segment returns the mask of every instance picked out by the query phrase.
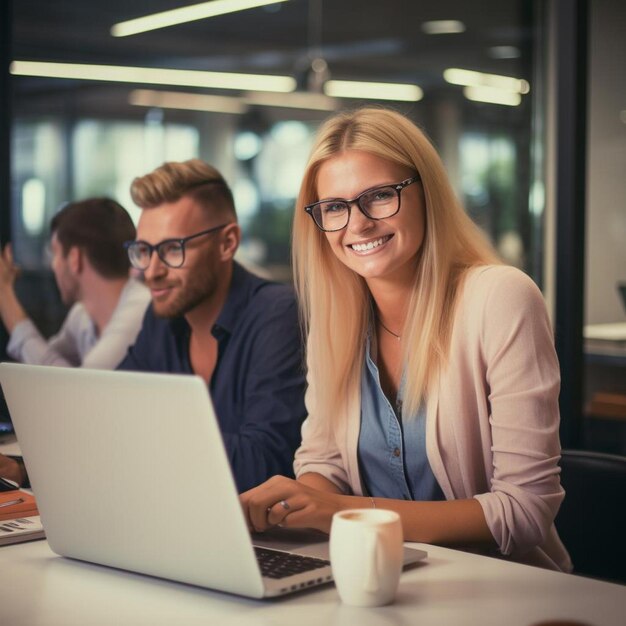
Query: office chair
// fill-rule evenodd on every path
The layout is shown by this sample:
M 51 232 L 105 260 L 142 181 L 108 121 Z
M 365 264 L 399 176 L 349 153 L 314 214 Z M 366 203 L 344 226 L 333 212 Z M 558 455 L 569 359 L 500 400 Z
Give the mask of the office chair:
M 561 463 L 561 479 L 566 495 L 555 521 L 560 536 L 570 554 L 574 567 L 574 573 L 626 584 L 626 457 L 603 453 L 563 449 Z

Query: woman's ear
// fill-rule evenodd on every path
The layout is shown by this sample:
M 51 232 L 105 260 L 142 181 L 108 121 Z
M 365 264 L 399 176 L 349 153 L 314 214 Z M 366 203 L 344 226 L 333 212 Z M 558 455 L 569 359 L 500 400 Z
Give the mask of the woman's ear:
M 224 262 L 232 260 L 239 246 L 241 238 L 241 229 L 237 223 L 232 223 L 224 228 L 220 240 L 220 246 L 219 250 L 220 256 L 220 260 Z

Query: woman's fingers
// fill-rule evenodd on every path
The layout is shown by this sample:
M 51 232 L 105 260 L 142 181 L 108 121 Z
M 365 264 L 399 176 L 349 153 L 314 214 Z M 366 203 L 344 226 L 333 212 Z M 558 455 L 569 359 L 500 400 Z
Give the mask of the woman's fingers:
M 270 526 L 274 526 L 278 525 L 285 526 L 287 525 L 287 519 L 303 509 L 306 505 L 307 498 L 301 494 L 296 494 L 290 497 L 282 499 L 267 509 L 267 522 Z
M 325 493 L 323 499 L 314 497 L 308 498 L 303 502 L 301 506 L 290 512 L 285 516 L 280 525 L 285 528 L 312 528 L 324 532 L 329 533 L 333 514 L 339 509 L 333 505 L 332 501 L 326 501 Z
M 249 528 L 253 531 L 262 532 L 274 526 L 291 527 L 307 527 L 329 532 L 332 515 L 342 506 L 337 500 L 337 495 L 315 489 L 291 479 L 284 477 L 278 476 L 270 479 L 261 485 L 241 495 L 240 499 L 246 515 Z
M 268 520 L 273 507 L 277 510 L 272 516 L 271 520 L 281 519 L 290 509 L 289 501 L 299 487 L 296 481 L 282 477 L 273 477 L 258 487 L 242 495 L 241 500 L 252 528 L 257 531 L 263 531 L 279 522 Z

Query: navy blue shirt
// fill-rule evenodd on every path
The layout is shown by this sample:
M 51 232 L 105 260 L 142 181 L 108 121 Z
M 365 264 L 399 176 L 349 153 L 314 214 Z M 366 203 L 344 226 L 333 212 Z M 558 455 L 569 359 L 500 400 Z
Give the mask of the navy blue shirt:
M 211 332 L 218 341 L 217 363 L 210 383 L 210 393 L 239 492 L 256 486 L 275 474 L 293 476 L 293 457 L 301 439 L 300 429 L 306 413 L 304 403 L 305 378 L 303 369 L 302 342 L 295 295 L 291 287 L 256 277 L 235 262 L 228 297 Z M 193 374 L 189 354 L 190 327 L 184 317 L 169 319 L 158 318 L 149 306 L 136 342 L 117 369 L 126 370 Z

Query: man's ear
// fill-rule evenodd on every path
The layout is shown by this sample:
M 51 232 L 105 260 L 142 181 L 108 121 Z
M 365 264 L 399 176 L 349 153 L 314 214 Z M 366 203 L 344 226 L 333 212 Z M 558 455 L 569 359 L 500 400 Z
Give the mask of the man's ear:
M 238 224 L 234 223 L 225 227 L 220 238 L 220 246 L 219 250 L 220 256 L 220 260 L 224 262 L 232 260 L 239 246 L 241 238 L 241 230 Z
M 72 246 L 68 252 L 67 259 L 68 265 L 72 273 L 77 275 L 81 273 L 83 269 L 84 265 L 84 261 L 83 254 L 82 250 L 76 246 Z

